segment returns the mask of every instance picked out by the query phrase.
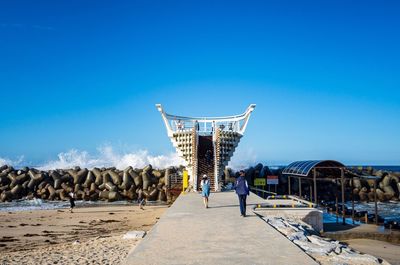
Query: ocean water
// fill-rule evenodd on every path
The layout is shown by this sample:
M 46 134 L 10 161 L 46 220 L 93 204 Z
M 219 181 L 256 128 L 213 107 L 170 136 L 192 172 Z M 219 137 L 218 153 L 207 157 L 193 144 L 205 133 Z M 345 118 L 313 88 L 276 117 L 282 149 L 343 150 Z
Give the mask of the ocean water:
M 63 209 L 67 209 L 71 206 L 68 201 L 48 201 L 40 199 L 35 199 L 31 200 L 20 200 L 9 202 L 0 203 L 0 212 L 12 212 L 23 211 L 46 210 Z M 124 205 L 139 205 L 136 201 L 132 202 L 126 201 L 117 201 L 113 202 L 97 201 L 83 201 L 77 200 L 79 201 L 75 201 L 76 207 L 91 207 L 108 206 L 113 205 L 111 206 Z M 148 205 L 164 205 L 164 202 L 150 202 L 150 201 L 145 204 Z
M 400 222 L 400 202 L 378 202 L 378 215 L 379 215 L 387 220 L 399 220 Z M 354 207 L 356 212 L 357 211 L 368 211 L 368 213 L 375 213 L 375 203 L 373 202 L 357 202 Z M 350 210 L 351 208 L 351 202 L 347 202 L 346 205 Z
M 333 223 L 342 222 L 342 217 L 340 216 L 336 216 L 335 214 L 324 211 L 323 214 L 323 223 Z M 350 218 L 345 218 L 345 223 L 348 224 L 353 224 L 353 220 Z M 359 221 L 355 221 L 354 224 L 358 225 L 363 224 Z
M 356 167 L 354 168 L 361 167 L 366 168 L 371 167 L 375 169 L 376 170 L 390 171 L 395 172 L 400 172 L 400 166 L 394 165 L 381 165 L 377 166 L 371 165 L 349 165 L 346 167 L 351 168 Z M 288 165 L 275 165 L 271 166 L 267 166 L 272 170 L 276 170 L 285 168 Z M 267 163 L 266 165 L 268 165 Z
M 369 167 L 371 167 L 375 169 L 376 170 L 390 171 L 395 172 L 400 172 L 400 166 L 394 165 L 389 165 L 391 166 L 385 165 L 381 165 L 377 166 L 371 165 L 349 165 L 346 167 L 350 168 L 354 168 L 363 167 L 365 169 Z
M 400 202 L 378 202 L 378 215 L 385 219 L 385 221 L 400 221 Z M 374 202 L 355 202 L 354 208 L 356 212 L 361 211 L 366 211 L 370 214 L 375 214 L 375 206 Z M 337 218 L 335 214 L 324 211 L 323 216 L 323 223 L 336 223 Z M 353 222 L 351 218 L 345 218 L 345 222 L 348 224 L 352 224 Z M 346 202 L 346 208 L 351 209 L 352 205 L 351 202 Z M 355 224 L 363 224 L 360 222 L 355 220 Z M 341 216 L 339 216 L 339 220 L 341 223 Z
M 377 170 L 391 171 L 396 172 L 400 172 L 400 166 L 370 166 L 373 168 Z

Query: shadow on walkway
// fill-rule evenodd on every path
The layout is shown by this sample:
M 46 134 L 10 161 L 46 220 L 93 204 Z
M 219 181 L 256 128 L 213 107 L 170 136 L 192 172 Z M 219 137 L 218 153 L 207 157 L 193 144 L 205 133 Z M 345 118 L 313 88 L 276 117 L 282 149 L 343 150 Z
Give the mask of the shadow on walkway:
M 239 204 L 236 204 L 232 205 L 223 205 L 213 206 L 209 206 L 209 208 L 218 208 L 233 207 L 238 207 L 239 209 Z M 247 206 L 255 206 L 259 204 L 257 204 L 247 204 Z

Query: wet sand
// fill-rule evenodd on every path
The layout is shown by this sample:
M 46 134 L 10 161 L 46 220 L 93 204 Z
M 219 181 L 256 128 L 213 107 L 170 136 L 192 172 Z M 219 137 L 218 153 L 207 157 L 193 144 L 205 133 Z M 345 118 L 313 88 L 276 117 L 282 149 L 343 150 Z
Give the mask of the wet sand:
M 351 225 L 343 225 L 339 223 L 331 223 L 329 224 L 324 224 L 324 236 L 338 240 L 347 243 L 352 248 L 361 252 L 381 258 L 394 265 L 400 265 L 400 231 L 384 229 L 381 227 L 373 224 Z
M 376 257 L 382 258 L 389 262 L 390 264 L 395 265 L 400 265 L 400 245 L 393 244 L 376 240 L 368 239 L 352 239 L 344 241 L 351 247 L 356 250 L 361 251 L 359 252 L 370 254 Z
M 137 243 L 139 239 L 121 239 L 125 233 L 132 230 L 138 230 L 149 231 L 168 206 L 149 206 L 142 210 L 137 206 L 102 206 L 96 207 L 76 208 L 72 214 L 67 209 L 59 210 L 42 210 L 27 212 L 0 212 L 0 264 L 118 264 L 124 261 L 128 253 Z

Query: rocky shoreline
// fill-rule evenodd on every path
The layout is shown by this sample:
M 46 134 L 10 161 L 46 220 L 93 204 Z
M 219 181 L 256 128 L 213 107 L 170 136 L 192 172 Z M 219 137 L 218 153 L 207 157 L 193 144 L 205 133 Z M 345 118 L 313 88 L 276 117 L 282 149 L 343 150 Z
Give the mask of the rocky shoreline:
M 347 178 L 345 181 L 346 195 L 346 199 L 350 200 L 350 194 L 353 193 L 355 200 L 364 202 L 373 201 L 376 193 L 378 200 L 382 202 L 389 201 L 400 201 L 400 172 L 385 170 L 377 170 L 372 167 L 349 167 L 344 171 Z M 282 175 L 283 167 L 273 169 L 260 163 L 256 165 L 245 168 L 246 178 L 249 183 L 254 183 L 254 179 L 259 178 L 265 178 L 270 175 L 275 175 L 279 177 L 279 183 L 277 187 L 278 194 L 288 194 L 288 178 Z M 334 181 L 324 181 L 324 185 L 318 185 L 318 192 L 320 201 L 330 201 L 335 199 L 335 192 L 338 186 L 336 185 Z M 224 170 L 224 177 L 225 181 L 232 182 L 239 173 L 227 168 Z M 303 180 L 302 189 L 305 196 L 310 193 L 310 189 L 312 186 L 312 180 Z M 298 178 L 292 178 L 291 193 L 295 194 L 299 192 Z M 363 178 L 370 176 L 377 177 L 377 187 L 375 192 L 374 185 L 374 179 Z M 321 177 L 317 171 L 317 178 Z
M 18 169 L 5 165 L 0 168 L 0 201 L 2 202 L 15 200 L 24 198 L 28 199 L 39 198 L 47 200 L 67 200 L 70 192 L 75 192 L 77 200 L 104 200 L 108 201 L 127 200 L 135 200 L 139 198 L 144 198 L 149 201 L 156 201 L 171 202 L 175 199 L 175 195 L 170 191 L 174 184 L 170 182 L 171 177 L 179 178 L 182 174 L 182 167 L 170 167 L 166 169 L 154 169 L 150 164 L 142 169 L 134 169 L 131 167 L 121 170 L 114 168 L 95 168 L 91 169 L 76 167 L 72 169 L 61 169 L 44 171 L 33 168 L 26 167 Z
M 380 259 L 368 254 L 361 253 L 338 241 L 322 237 L 307 224 L 296 220 L 285 219 L 280 217 L 262 217 L 268 224 L 272 226 L 285 236 L 305 252 L 312 257 L 322 265 L 335 264 L 364 265 L 375 265 L 379 264 L 386 265 L 390 265 L 387 261 Z

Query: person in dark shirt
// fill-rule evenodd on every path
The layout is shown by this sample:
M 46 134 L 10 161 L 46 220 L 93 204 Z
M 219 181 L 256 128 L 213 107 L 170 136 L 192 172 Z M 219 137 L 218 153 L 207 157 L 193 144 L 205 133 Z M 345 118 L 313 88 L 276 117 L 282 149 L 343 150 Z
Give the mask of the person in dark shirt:
M 246 201 L 247 197 L 249 194 L 249 189 L 248 184 L 245 178 L 245 173 L 242 169 L 238 178 L 236 181 L 235 186 L 235 190 L 238 196 L 239 200 L 241 216 L 246 217 Z

